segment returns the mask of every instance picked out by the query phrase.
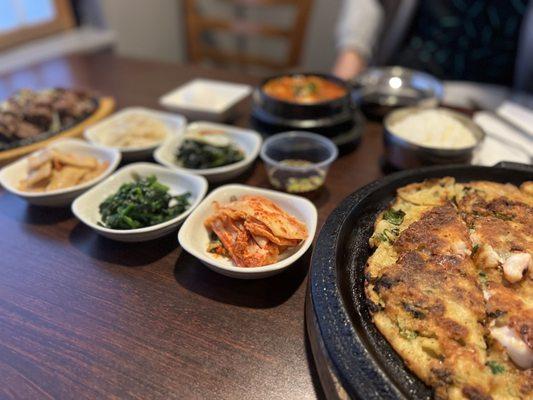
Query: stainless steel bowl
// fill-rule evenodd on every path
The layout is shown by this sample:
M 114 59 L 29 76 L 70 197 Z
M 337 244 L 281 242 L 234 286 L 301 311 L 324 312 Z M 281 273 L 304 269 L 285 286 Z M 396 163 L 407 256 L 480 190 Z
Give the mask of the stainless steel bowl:
M 466 115 L 448 109 L 440 108 L 438 109 L 459 120 L 474 136 L 477 142 L 474 146 L 457 149 L 445 149 L 421 146 L 408 141 L 396 135 L 390 128 L 391 125 L 409 116 L 426 109 L 421 107 L 409 107 L 396 110 L 388 114 L 384 121 L 384 136 L 383 134 L 386 161 L 395 168 L 406 169 L 429 165 L 446 164 L 469 164 L 472 159 L 474 151 L 482 142 L 485 136 L 485 132 Z
M 429 74 L 401 67 L 393 66 L 394 67 L 370 68 L 352 81 L 353 88 L 352 95 L 354 102 L 359 105 L 366 115 L 380 119 L 394 109 L 407 106 L 434 107 L 439 104 L 443 96 L 443 86 L 440 80 Z

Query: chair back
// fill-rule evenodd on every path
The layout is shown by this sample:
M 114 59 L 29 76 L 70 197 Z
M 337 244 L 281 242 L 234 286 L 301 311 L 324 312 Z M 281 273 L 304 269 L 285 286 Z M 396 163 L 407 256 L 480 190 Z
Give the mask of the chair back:
M 242 69 L 253 66 L 274 70 L 290 69 L 298 65 L 300 57 L 312 0 L 215 0 L 219 3 L 225 3 L 233 8 L 235 14 L 232 18 L 204 15 L 201 9 L 202 0 L 185 0 L 185 16 L 187 32 L 187 45 L 189 62 L 197 63 L 209 60 L 217 64 L 234 65 L 238 66 Z M 244 41 L 252 37 L 258 37 L 280 39 L 288 43 L 287 50 L 285 57 L 278 59 L 262 55 L 247 54 Z M 294 19 L 289 28 L 267 23 L 252 21 L 246 18 L 246 10 L 255 9 L 257 14 L 261 15 L 261 8 L 280 7 L 294 7 Z M 218 32 L 225 33 L 236 38 L 237 50 L 224 50 L 205 39 Z

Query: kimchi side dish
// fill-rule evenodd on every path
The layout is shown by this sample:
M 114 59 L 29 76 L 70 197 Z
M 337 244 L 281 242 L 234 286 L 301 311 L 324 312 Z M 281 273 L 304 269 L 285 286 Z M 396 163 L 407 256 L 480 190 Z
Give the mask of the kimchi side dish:
M 304 223 L 282 209 L 276 204 L 267 198 L 260 196 L 247 195 L 224 204 L 214 202 L 215 213 L 206 219 L 204 223 L 206 227 L 211 233 L 211 241 L 207 250 L 212 253 L 231 258 L 237 267 L 257 267 L 276 263 L 284 251 L 297 246 L 308 237 L 308 230 Z

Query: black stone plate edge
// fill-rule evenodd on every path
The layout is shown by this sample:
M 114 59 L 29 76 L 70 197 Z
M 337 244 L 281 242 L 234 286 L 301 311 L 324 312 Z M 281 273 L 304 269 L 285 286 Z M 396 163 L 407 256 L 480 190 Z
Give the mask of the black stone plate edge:
M 504 162 L 491 167 L 460 165 L 429 167 L 399 172 L 370 183 L 345 198 L 329 216 L 320 232 L 312 255 L 309 288 L 318 331 L 333 372 L 351 398 L 372 399 L 432 399 L 432 391 L 407 369 L 400 358 L 372 323 L 364 294 L 362 269 L 370 253 L 368 239 L 372 232 L 375 216 L 393 199 L 396 188 L 431 177 L 454 176 L 458 181 L 475 180 L 491 180 L 518 184 L 524 181 L 533 179 L 533 166 L 521 164 Z

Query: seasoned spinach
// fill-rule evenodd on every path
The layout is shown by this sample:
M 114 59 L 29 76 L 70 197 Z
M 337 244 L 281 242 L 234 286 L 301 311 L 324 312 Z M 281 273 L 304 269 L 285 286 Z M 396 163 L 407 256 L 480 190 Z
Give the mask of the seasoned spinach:
M 140 228 L 155 225 L 164 222 L 173 218 L 185 211 L 190 205 L 189 200 L 190 194 L 189 192 L 176 196 L 172 196 L 168 193 L 169 189 L 167 186 L 157 181 L 156 177 L 153 175 L 143 178 L 136 175 L 133 182 L 126 183 L 122 184 L 116 193 L 106 198 L 99 206 L 102 221 L 98 224 L 107 228 L 124 230 Z
M 244 154 L 239 148 L 232 144 L 225 146 L 216 146 L 190 139 L 185 139 L 178 149 L 176 154 L 177 160 L 183 167 L 194 169 L 202 169 L 219 167 L 235 163 L 244 159 Z

